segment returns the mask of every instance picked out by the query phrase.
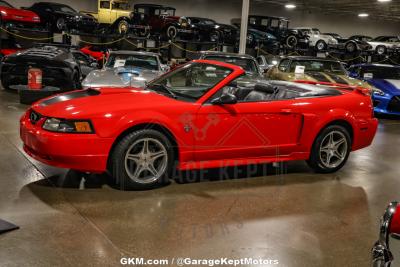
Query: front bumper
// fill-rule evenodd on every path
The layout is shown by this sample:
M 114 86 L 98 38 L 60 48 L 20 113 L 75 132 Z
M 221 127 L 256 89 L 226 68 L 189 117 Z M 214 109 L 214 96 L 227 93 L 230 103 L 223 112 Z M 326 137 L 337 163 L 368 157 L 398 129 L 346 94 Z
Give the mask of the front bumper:
M 20 136 L 24 145 L 24 151 L 33 158 L 48 165 L 57 167 L 77 170 L 86 172 L 101 173 L 106 171 L 107 165 L 108 154 L 114 141 L 109 138 L 101 138 L 94 134 L 78 134 L 56 133 L 43 130 L 42 126 L 46 118 L 42 117 L 38 122 L 32 124 L 29 117 L 31 111 L 29 109 L 22 117 L 20 121 Z
M 373 97 L 374 107 L 374 111 L 375 113 L 391 115 L 396 115 L 400 116 L 400 96 L 395 96 L 387 95 L 383 96 L 375 95 Z

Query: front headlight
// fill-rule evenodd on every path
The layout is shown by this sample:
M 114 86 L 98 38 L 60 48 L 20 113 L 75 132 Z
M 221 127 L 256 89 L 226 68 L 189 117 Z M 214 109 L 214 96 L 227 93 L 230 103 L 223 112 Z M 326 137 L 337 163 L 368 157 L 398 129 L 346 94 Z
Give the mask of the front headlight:
M 372 91 L 374 95 L 384 96 L 385 94 L 382 90 L 375 87 L 374 88 L 373 86 Z
M 74 133 L 92 133 L 94 132 L 90 121 L 78 120 L 80 121 L 74 120 L 67 120 L 52 118 L 47 118 L 43 125 L 43 129 L 53 132 Z

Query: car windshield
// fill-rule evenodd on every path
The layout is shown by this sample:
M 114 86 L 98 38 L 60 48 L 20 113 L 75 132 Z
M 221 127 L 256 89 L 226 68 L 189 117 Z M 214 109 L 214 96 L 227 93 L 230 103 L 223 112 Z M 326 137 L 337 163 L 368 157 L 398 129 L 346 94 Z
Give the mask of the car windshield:
M 130 67 L 141 68 L 151 70 L 159 70 L 159 63 L 156 56 L 146 55 L 141 55 L 121 54 L 111 54 L 108 59 L 106 65 L 107 68 Z
M 361 77 L 367 79 L 387 79 L 400 80 L 400 68 L 396 67 L 375 66 L 371 66 L 369 67 L 365 67 L 361 69 L 360 74 Z
M 161 93 L 173 98 L 194 102 L 202 97 L 206 93 L 229 75 L 233 71 L 229 68 L 205 63 L 191 62 L 180 67 L 154 80 L 147 85 L 146 89 Z
M 257 73 L 258 69 L 254 60 L 248 58 L 234 57 L 228 56 L 208 55 L 210 56 L 205 56 L 204 59 L 211 60 L 213 60 L 227 63 L 239 66 L 243 68 L 246 72 L 247 73 Z
M 316 28 L 313 28 L 312 31 L 313 34 L 320 34 L 320 30 Z
M 13 6 L 8 3 L 4 1 L 0 1 L 0 7 L 4 7 L 13 8 Z
M 157 11 L 156 9 L 156 14 L 159 15 L 171 16 L 175 16 L 175 10 L 173 9 L 158 9 Z
M 52 5 L 53 10 L 57 12 L 73 13 L 77 13 L 74 9 L 66 5 Z
M 290 72 L 296 72 L 297 67 L 304 67 L 304 72 L 327 72 L 334 73 L 340 75 L 346 75 L 346 72 L 344 68 L 340 62 L 335 61 L 331 61 L 305 60 L 293 60 L 290 67 Z

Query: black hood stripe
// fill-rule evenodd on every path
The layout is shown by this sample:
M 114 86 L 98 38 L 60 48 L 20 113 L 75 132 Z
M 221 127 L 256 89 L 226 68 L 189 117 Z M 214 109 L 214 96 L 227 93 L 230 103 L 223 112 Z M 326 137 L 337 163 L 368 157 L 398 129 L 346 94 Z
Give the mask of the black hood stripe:
M 47 106 L 61 102 L 68 101 L 74 99 L 86 97 L 91 96 L 95 96 L 100 94 L 101 93 L 97 90 L 89 89 L 86 90 L 76 91 L 69 93 L 64 94 L 55 96 L 41 102 L 40 105 L 41 106 Z
M 345 80 L 339 76 L 338 76 L 334 74 L 328 74 L 324 73 L 337 83 L 342 84 L 350 85 L 349 84 L 349 83 Z
M 321 73 L 315 72 L 306 72 L 306 76 L 307 75 L 320 82 L 329 82 L 327 83 L 331 82 L 326 76 Z

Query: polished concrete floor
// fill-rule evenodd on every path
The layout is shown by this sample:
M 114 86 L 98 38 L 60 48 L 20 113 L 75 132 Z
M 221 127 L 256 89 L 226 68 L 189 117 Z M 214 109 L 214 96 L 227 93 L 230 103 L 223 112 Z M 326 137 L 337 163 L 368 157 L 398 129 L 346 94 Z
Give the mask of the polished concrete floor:
M 122 256 L 153 258 L 190 257 L 198 258 L 245 257 L 278 259 L 281 266 L 370 266 L 370 249 L 377 237 L 379 218 L 389 201 L 400 200 L 400 120 L 382 119 L 376 139 L 371 147 L 352 154 L 347 166 L 340 172 L 330 175 L 320 175 L 312 173 L 303 162 L 293 162 L 279 169 L 268 167 L 249 177 L 232 179 L 218 179 L 218 172 L 210 172 L 199 182 L 173 183 L 166 187 L 151 191 L 124 192 L 114 188 L 106 183 L 80 190 L 73 173 L 45 166 L 27 157 L 22 151 L 18 133 L 18 118 L 27 107 L 19 104 L 17 95 L 0 90 L 0 219 L 8 220 L 20 226 L 19 230 L 0 235 L 0 266 L 118 266 Z

